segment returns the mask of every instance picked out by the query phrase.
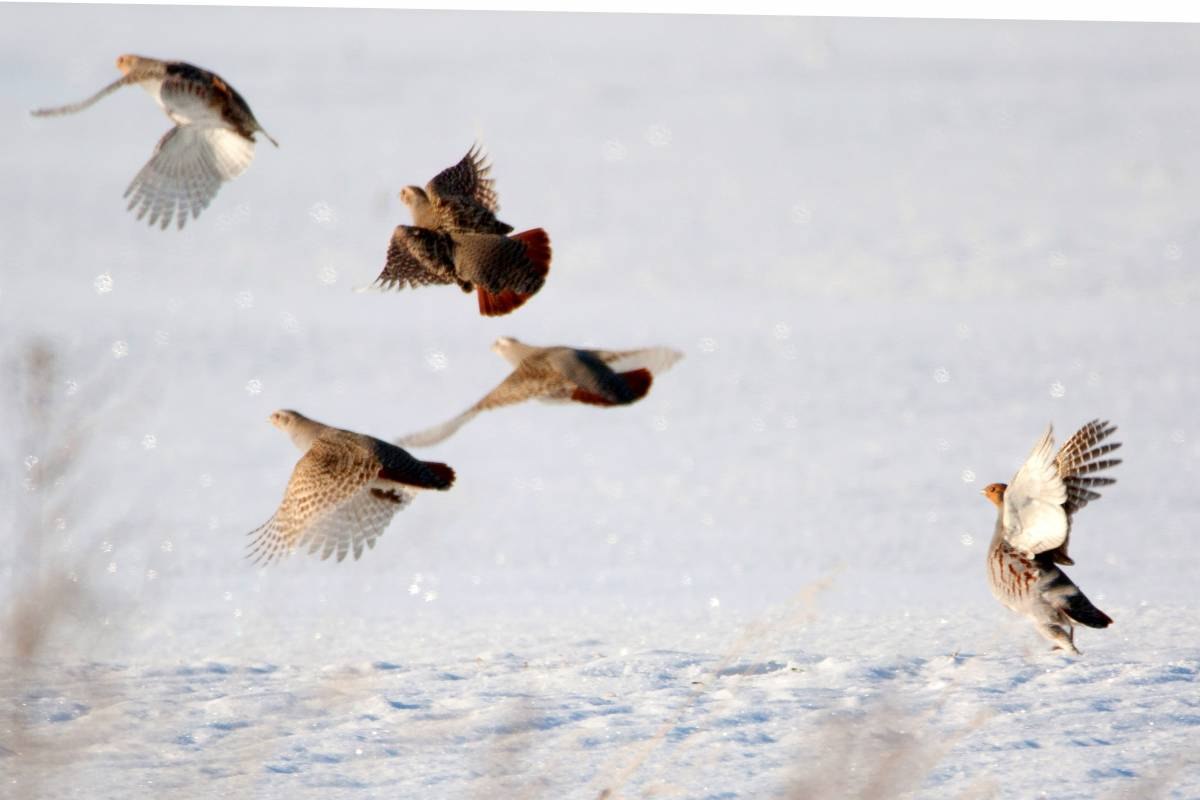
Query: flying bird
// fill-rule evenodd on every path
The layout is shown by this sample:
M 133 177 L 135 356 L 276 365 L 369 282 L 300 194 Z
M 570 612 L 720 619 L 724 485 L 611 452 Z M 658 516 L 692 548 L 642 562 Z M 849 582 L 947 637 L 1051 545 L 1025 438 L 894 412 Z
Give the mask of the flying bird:
M 373 437 L 324 425 L 292 410 L 279 410 L 270 415 L 270 422 L 288 434 L 295 445 L 305 452 L 293 470 L 280 507 L 264 525 L 251 532 L 248 556 L 256 563 L 267 564 L 301 547 L 326 559 L 335 554 L 340 563 L 352 550 L 355 560 L 362 555 L 364 545 L 372 549 L 396 512 L 412 501 L 418 490 L 449 490 L 455 479 L 454 470 L 445 464 L 418 460 L 400 448 Z
M 1103 443 L 1117 428 L 1095 419 L 1082 427 L 1053 455 L 1053 429 L 1049 426 L 1009 484 L 993 483 L 982 489 L 985 496 L 1000 509 L 987 557 L 989 586 L 994 596 L 1009 609 L 1030 618 L 1040 634 L 1055 644 L 1055 648 L 1078 654 L 1073 640 L 1075 623 L 1095 628 L 1106 628 L 1113 620 L 1095 606 L 1058 566 L 1075 564 L 1067 552 L 1074 514 L 1101 495 L 1095 489 L 1115 483 L 1115 479 L 1094 474 L 1120 464 L 1120 459 L 1104 457 L 1120 447 L 1120 443 Z
M 129 210 L 137 209 L 137 217 L 165 229 L 174 221 L 182 229 L 190 214 L 194 219 L 211 203 L 222 183 L 243 174 L 254 158 L 255 134 L 260 132 L 278 148 L 278 144 L 259 124 L 243 97 L 218 75 L 185 62 L 161 60 L 129 54 L 119 56 L 116 63 L 123 76 L 83 101 L 65 106 L 32 111 L 33 116 L 53 116 L 80 112 L 125 85 L 139 85 L 147 91 L 176 125 L 160 138 L 152 156 L 125 191 Z
M 514 366 L 514 370 L 498 385 L 470 408 L 444 423 L 396 440 L 399 446 L 427 446 L 443 441 L 482 411 L 536 399 L 553 403 L 573 402 L 601 406 L 629 405 L 646 395 L 655 376 L 666 370 L 684 356 L 678 351 L 663 346 L 624 351 L 589 350 L 562 346 L 538 347 L 523 343 L 512 337 L 500 337 L 491 348 Z
M 455 165 L 441 171 L 423 188 L 412 185 L 404 187 L 400 193 L 400 198 L 409 208 L 416 226 L 437 230 L 474 232 L 505 235 L 515 230 L 512 226 L 498 220 L 495 215 L 499 208 L 493 180 L 490 176 L 491 166 L 477 144 Z
M 509 313 L 522 305 L 543 286 L 552 258 L 549 238 L 541 227 L 510 235 L 514 227 L 497 219 L 498 201 L 488 163 L 475 146 L 457 164 L 440 172 L 425 187 L 405 186 L 399 196 L 411 211 L 413 226 L 397 225 L 388 247 L 386 265 L 373 285 L 383 290 L 456 283 L 464 292 L 476 291 L 480 313 L 490 317 Z

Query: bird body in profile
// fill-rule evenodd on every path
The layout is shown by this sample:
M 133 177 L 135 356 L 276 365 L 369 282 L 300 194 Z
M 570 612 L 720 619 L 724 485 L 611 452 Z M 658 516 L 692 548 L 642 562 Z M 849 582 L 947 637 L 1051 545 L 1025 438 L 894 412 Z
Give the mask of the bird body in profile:
M 424 188 L 406 185 L 399 195 L 412 214 L 413 226 L 397 225 L 389 245 L 386 264 L 373 285 L 386 290 L 441 284 L 457 284 L 465 292 L 477 291 L 480 314 L 490 317 L 509 313 L 522 305 L 543 286 L 551 260 L 550 240 L 543 229 L 536 228 L 510 235 L 514 227 L 497 219 L 498 202 L 489 166 L 477 148 L 472 148 L 459 163 L 438 173 Z
M 1079 654 L 1073 640 L 1075 623 L 1101 629 L 1113 623 L 1110 617 L 1096 607 L 1058 566 L 1074 564 L 1067 551 L 1074 513 L 1101 496 L 1095 489 L 1114 483 L 1115 479 L 1093 474 L 1119 464 L 1121 460 L 1103 457 L 1121 446 L 1117 443 L 1103 443 L 1117 428 L 1095 419 L 1082 427 L 1053 455 L 1053 428 L 1048 428 L 1009 484 L 992 483 L 982 492 L 998 509 L 998 517 L 987 556 L 989 586 L 994 596 L 1006 607 L 1031 619 L 1040 634 L 1067 652 Z
M 647 394 L 655 376 L 669 368 L 684 355 L 665 346 L 623 351 L 592 350 L 561 346 L 539 347 L 526 344 L 511 337 L 502 337 L 493 344 L 493 350 L 515 367 L 502 382 L 466 411 L 441 424 L 396 440 L 400 446 L 428 446 L 446 439 L 482 411 L 536 399 L 552 403 L 572 402 L 602 406 L 629 405 Z
M 260 132 L 277 147 L 278 143 L 260 126 L 243 97 L 216 74 L 184 62 L 163 60 L 124 54 L 116 59 L 123 76 L 83 101 L 60 107 L 33 111 L 33 116 L 56 116 L 84 110 L 123 86 L 139 85 L 151 95 L 175 125 L 159 141 L 152 156 L 125 191 L 130 211 L 136 207 L 138 220 L 148 216 L 149 224 L 167 228 L 173 221 L 182 229 L 190 214 L 194 219 L 208 206 L 223 183 L 245 172 L 254 157 L 255 134 Z
M 267 564 L 301 547 L 312 553 L 320 552 L 322 560 L 336 553 L 339 563 L 352 551 L 356 560 L 362 555 L 364 545 L 372 549 L 396 512 L 412 501 L 418 490 L 448 490 L 455 480 L 455 471 L 445 464 L 418 460 L 399 448 L 369 436 L 324 425 L 289 409 L 273 412 L 269 420 L 286 433 L 304 454 L 294 469 L 279 509 L 264 525 L 253 531 L 248 556 L 257 563 Z

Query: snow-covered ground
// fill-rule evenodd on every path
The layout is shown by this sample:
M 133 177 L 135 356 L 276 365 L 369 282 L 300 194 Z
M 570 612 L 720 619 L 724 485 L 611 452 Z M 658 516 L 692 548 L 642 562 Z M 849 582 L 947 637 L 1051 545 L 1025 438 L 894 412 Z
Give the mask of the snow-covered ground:
M 0 795 L 15 797 L 809 798 L 814 797 L 1200 797 L 1200 589 L 1196 577 L 1200 299 L 1200 28 L 1185 26 L 20 5 L 0 4 L 0 334 L 3 344 L 0 501 Z M 456 467 L 453 490 L 419 498 L 361 562 L 338 564 L 298 556 L 263 572 L 243 560 L 244 535 L 273 513 L 298 452 L 265 418 L 279 406 L 389 439 L 465 409 L 509 371 L 487 346 L 506 333 L 537 344 L 677 347 L 687 354 L 639 404 L 617 410 L 529 405 L 487 413 L 424 456 Z M 1078 633 L 1082 657 L 1061 657 L 987 594 L 982 558 L 995 516 L 978 489 L 1010 477 L 1048 421 L 1063 435 L 1096 415 L 1116 421 L 1123 446 L 1116 484 L 1076 519 L 1070 574 L 1116 624 Z M 555 257 L 546 288 L 513 316 L 486 320 L 452 287 L 396 294 L 354 293 L 378 274 L 392 226 L 408 218 L 395 193 L 458 159 L 477 138 L 493 157 L 504 220 L 550 231 Z M 119 52 L 182 58 L 217 71 L 239 89 L 281 148 L 260 147 L 254 164 L 182 232 L 151 229 L 125 212 L 121 194 L 169 123 L 140 90 L 123 90 L 80 116 L 34 120 L 28 110 L 81 99 L 114 78 Z

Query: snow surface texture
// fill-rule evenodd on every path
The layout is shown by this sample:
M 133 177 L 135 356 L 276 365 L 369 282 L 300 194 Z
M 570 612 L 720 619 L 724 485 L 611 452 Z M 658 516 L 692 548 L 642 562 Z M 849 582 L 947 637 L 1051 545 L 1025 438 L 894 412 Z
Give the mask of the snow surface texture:
M 1200 28 L 1191 26 L 12 5 L 1 5 L 0 334 L 3 338 L 0 675 L 0 793 L 10 797 L 521 798 L 1098 797 L 1200 797 L 1197 527 L 1200 147 Z M 280 406 L 385 438 L 412 432 L 463 410 L 509 371 L 487 346 L 505 333 L 536 344 L 679 347 L 687 357 L 630 408 L 521 406 L 488 413 L 425 455 L 457 468 L 453 490 L 416 499 L 361 562 L 337 564 L 299 556 L 260 572 L 241 557 L 246 534 L 272 514 L 299 453 L 265 418 Z M 980 487 L 1009 479 L 1049 420 L 1062 438 L 1096 415 L 1120 425 L 1118 483 L 1077 517 L 1069 573 L 1116 624 L 1078 633 L 1079 659 L 1050 653 L 1031 627 L 989 597 L 982 563 L 995 516 Z M 511 317 L 485 320 L 456 288 L 357 294 L 380 270 L 392 226 L 409 218 L 395 194 L 458 159 L 477 137 L 493 158 L 503 220 L 550 231 L 555 257 L 545 289 Z M 141 90 L 123 90 L 79 116 L 34 120 L 29 109 L 79 100 L 114 78 L 120 52 L 182 58 L 223 74 L 277 139 L 182 232 L 153 230 L 125 211 L 121 194 L 169 123 Z

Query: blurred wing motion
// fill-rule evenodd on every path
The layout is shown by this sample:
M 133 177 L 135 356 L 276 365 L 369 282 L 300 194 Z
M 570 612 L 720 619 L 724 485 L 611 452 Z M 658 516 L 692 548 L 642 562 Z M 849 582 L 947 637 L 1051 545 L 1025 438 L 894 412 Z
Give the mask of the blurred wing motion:
M 424 447 L 439 443 L 453 434 L 482 411 L 519 403 L 537 396 L 553 385 L 554 381 L 548 371 L 523 363 L 512 372 L 498 385 L 472 406 L 457 416 L 438 425 L 396 440 L 395 444 L 401 447 Z
M 647 393 L 655 375 L 669 368 L 684 355 L 670 348 L 658 347 L 627 351 L 594 351 L 561 348 L 530 348 L 531 353 L 502 382 L 475 404 L 460 414 L 440 424 L 396 440 L 397 445 L 419 447 L 434 445 L 449 437 L 481 412 L 538 398 L 564 402 L 570 401 L 601 406 L 625 405 L 636 401 Z
M 108 95 L 125 86 L 135 82 L 137 77 L 127 75 L 114 81 L 90 97 L 79 102 L 58 107 L 34 110 L 31 114 L 38 117 L 56 116 L 80 112 L 86 109 Z
M 189 215 L 196 217 L 209 205 L 223 182 L 241 175 L 253 160 L 255 142 L 229 129 L 183 125 L 171 129 L 160 139 L 150 160 L 137 174 L 124 194 L 130 199 L 128 209 L 137 209 L 138 220 L 149 215 L 149 225 L 159 224 L 164 230 L 175 220 L 179 228 L 183 227 Z
M 675 349 L 664 347 L 653 347 L 626 351 L 596 351 L 600 358 L 615 372 L 622 372 L 638 369 L 646 369 L 656 375 L 662 374 L 683 358 L 683 353 Z

